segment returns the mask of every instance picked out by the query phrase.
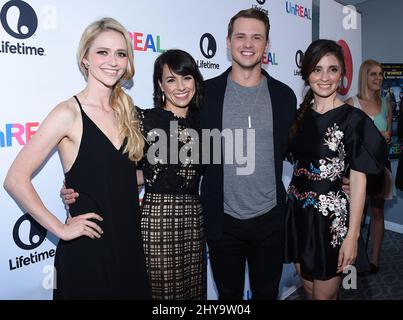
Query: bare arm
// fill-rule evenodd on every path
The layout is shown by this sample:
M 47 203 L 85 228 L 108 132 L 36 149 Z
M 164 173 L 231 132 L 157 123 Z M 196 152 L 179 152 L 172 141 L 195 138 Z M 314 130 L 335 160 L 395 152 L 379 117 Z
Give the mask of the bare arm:
M 54 148 L 64 139 L 68 137 L 76 116 L 73 110 L 67 106 L 67 103 L 62 103 L 51 111 L 40 127 L 37 132 L 17 156 L 10 168 L 4 182 L 4 187 L 16 201 L 24 207 L 33 217 L 37 221 L 44 227 L 60 238 L 66 240 L 70 240 L 82 235 L 86 235 L 92 237 L 97 235 L 93 231 L 94 228 L 98 230 L 94 223 L 85 219 L 91 218 L 103 219 L 94 213 L 90 213 L 80 218 L 87 222 L 81 222 L 74 220 L 72 225 L 70 226 L 64 224 L 46 208 L 33 186 L 31 181 L 33 173 L 37 170 Z
M 143 184 L 144 186 L 144 180 L 143 171 L 141 170 L 136 170 L 137 178 L 137 183 L 140 188 Z
M 338 271 L 341 272 L 345 267 L 354 263 L 357 253 L 357 244 L 360 233 L 361 221 L 364 208 L 366 187 L 366 174 L 354 170 L 350 170 L 350 207 L 349 228 L 345 239 L 342 244 L 339 254 Z

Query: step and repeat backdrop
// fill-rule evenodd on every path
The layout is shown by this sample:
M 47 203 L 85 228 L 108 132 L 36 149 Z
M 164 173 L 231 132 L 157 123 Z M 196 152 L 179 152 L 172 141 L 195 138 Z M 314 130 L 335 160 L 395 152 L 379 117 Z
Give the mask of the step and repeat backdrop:
M 205 79 L 213 77 L 225 71 L 231 65 L 230 56 L 226 48 L 227 23 L 239 10 L 254 7 L 268 14 L 271 24 L 270 45 L 263 60 L 263 67 L 274 77 L 288 84 L 295 92 L 300 102 L 303 89 L 299 68 L 303 52 L 311 41 L 312 17 L 312 0 L 285 1 L 279 0 L 176 0 L 172 1 L 158 0 L 128 0 L 110 1 L 88 0 L 84 1 L 12 0 L 0 2 L 0 67 L 1 71 L 0 84 L 1 91 L 0 114 L 0 182 L 3 183 L 7 171 L 16 155 L 35 133 L 44 118 L 55 105 L 77 93 L 86 85 L 78 69 L 75 56 L 79 40 L 85 27 L 94 20 L 107 16 L 115 18 L 127 28 L 133 41 L 136 72 L 132 87 L 127 90 L 139 107 L 152 108 L 152 81 L 153 63 L 160 53 L 167 49 L 178 48 L 185 50 L 193 55 Z M 58 239 L 36 224 L 30 217 L 2 188 L 0 194 L 0 299 L 51 299 L 53 280 L 53 260 Z M 63 170 L 56 150 L 33 178 L 33 182 L 46 206 L 63 222 L 67 216 L 59 194 L 63 180 Z M 285 265 L 280 288 L 280 298 L 286 297 L 299 283 L 292 265 Z M 208 280 L 208 299 L 217 299 L 213 277 L 209 269 Z M 249 283 L 246 275 L 245 299 L 250 298 Z M 284 173 L 284 182 L 289 183 L 290 171 Z

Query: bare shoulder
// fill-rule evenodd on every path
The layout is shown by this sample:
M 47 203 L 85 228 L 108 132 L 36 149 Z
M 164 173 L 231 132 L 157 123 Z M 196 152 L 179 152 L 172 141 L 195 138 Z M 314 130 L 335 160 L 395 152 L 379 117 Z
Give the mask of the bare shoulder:
M 52 111 L 51 110 L 50 116 L 55 117 L 66 123 L 71 123 L 75 122 L 77 118 L 80 114 L 80 111 L 76 101 L 75 102 L 74 98 L 70 98 L 70 99 L 61 102 L 57 105 L 56 105 Z

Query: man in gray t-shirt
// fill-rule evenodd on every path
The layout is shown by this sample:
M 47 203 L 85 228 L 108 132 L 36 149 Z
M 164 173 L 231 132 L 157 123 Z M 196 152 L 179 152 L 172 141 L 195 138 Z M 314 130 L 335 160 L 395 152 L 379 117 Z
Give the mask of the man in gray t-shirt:
M 287 146 L 289 129 L 295 117 L 296 107 L 296 97 L 290 88 L 269 76 L 261 67 L 261 61 L 268 44 L 269 22 L 268 17 L 262 12 L 256 9 L 241 10 L 231 20 L 228 27 L 227 47 L 231 52 L 233 66 L 219 76 L 205 82 L 205 101 L 200 111 L 202 127 L 209 130 L 219 129 L 223 137 L 221 146 L 222 164 L 212 163 L 206 165 L 201 185 L 202 205 L 206 220 L 206 230 L 212 271 L 220 299 L 243 299 L 245 273 L 245 264 L 248 263 L 250 283 L 253 299 L 276 299 L 283 265 L 283 219 L 286 195 L 282 180 L 282 165 Z

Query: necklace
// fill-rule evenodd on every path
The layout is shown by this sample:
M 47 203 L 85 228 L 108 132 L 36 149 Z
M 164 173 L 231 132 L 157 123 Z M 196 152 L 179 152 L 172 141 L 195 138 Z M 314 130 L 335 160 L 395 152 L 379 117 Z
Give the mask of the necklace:
M 265 82 L 263 78 L 256 87 L 244 87 L 247 88 L 257 88 L 254 90 L 257 90 L 255 98 L 253 104 L 250 105 L 248 115 L 247 117 L 248 127 L 250 130 L 252 127 L 252 114 L 253 110 L 257 105 L 258 98 L 260 95 Z M 247 95 L 246 99 L 244 96 L 241 100 L 241 94 L 238 89 L 237 86 L 241 86 L 239 84 L 232 80 L 231 80 L 234 84 L 233 89 L 234 87 L 234 92 L 236 93 L 236 97 L 238 101 L 241 101 L 241 107 L 244 109 L 247 103 L 248 97 Z

